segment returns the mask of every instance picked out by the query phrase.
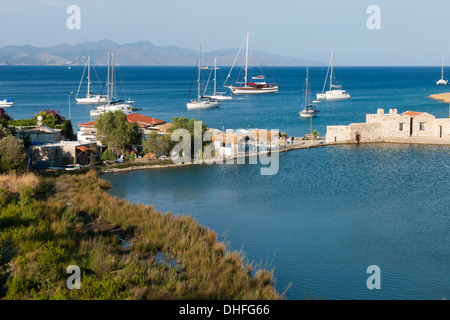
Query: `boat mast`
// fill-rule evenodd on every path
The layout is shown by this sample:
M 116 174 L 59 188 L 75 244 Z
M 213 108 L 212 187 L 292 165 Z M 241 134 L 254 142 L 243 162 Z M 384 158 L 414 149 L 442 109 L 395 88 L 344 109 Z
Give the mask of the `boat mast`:
M 107 93 L 108 107 L 110 104 L 111 99 L 110 76 L 110 50 L 108 50 L 107 70 Z
M 88 58 L 88 80 L 87 95 L 89 99 L 90 95 L 90 86 L 91 82 L 90 79 L 91 81 L 90 72 L 90 55 Z
M 115 83 L 114 74 L 114 52 L 111 52 L 111 89 L 112 99 L 114 99 L 116 95 L 115 92 L 116 89 L 115 88 L 114 81 Z
M 213 94 L 215 97 L 216 93 L 216 69 L 217 71 L 216 63 L 216 59 L 217 59 L 215 56 L 214 63 L 214 92 Z
M 444 53 L 442 56 L 442 66 L 441 79 L 444 79 Z
M 333 86 L 332 84 L 333 72 L 334 58 L 334 54 L 335 46 L 333 43 L 332 56 L 331 60 L 330 77 L 330 90 L 331 92 Z
M 308 90 L 309 74 L 309 70 L 307 67 L 306 82 L 305 98 L 305 111 L 307 110 L 307 106 Z
M 244 78 L 245 83 L 245 87 L 247 87 L 247 83 L 248 69 L 247 71 L 248 67 L 248 50 L 249 34 L 249 30 L 247 30 L 247 35 L 246 50 L 245 71 L 245 80 Z
M 198 81 L 197 79 L 198 85 L 198 101 L 200 101 L 200 85 L 201 69 L 201 47 L 200 45 L 199 52 L 199 62 L 198 77 Z

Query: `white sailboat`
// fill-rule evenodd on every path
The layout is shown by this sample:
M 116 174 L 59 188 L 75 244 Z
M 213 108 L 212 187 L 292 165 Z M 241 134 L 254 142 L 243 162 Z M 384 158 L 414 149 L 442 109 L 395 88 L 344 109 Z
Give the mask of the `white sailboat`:
M 307 68 L 306 78 L 305 93 L 304 108 L 298 112 L 301 118 L 309 118 L 313 117 L 317 115 L 319 111 L 313 106 L 309 104 L 308 103 L 308 97 L 309 77 L 309 69 Z
M 254 80 L 258 79 L 263 81 L 257 82 L 248 82 L 248 54 L 249 34 L 248 30 L 245 38 L 246 42 L 245 70 L 244 82 L 239 84 L 238 86 L 233 86 L 231 85 L 227 87 L 232 91 L 233 94 L 259 94 L 274 93 L 278 92 L 278 85 L 273 83 L 271 84 L 265 82 L 265 77 L 261 75 L 251 78 Z M 225 82 L 225 84 L 230 76 L 237 59 L 242 48 L 243 42 L 239 50 L 234 62 L 232 66 Z
M 0 99 L 0 108 L 2 108 L 13 107 L 14 105 L 14 99 L 12 98 L 2 98 L 4 99 Z
M 124 102 L 121 100 L 112 100 L 115 96 L 115 89 L 114 66 L 114 53 L 109 51 L 108 52 L 108 59 L 107 82 L 107 99 L 106 103 L 97 105 L 96 109 L 90 110 L 90 117 L 97 117 L 107 112 L 112 112 L 120 110 L 126 114 L 131 114 L 135 109 L 133 101 Z
M 214 61 L 214 66 L 211 71 L 214 70 L 214 80 L 213 78 L 214 86 L 214 90 L 212 95 L 208 96 L 206 93 L 207 86 L 205 87 L 205 91 L 203 96 L 206 98 L 210 98 L 222 101 L 223 100 L 230 100 L 234 99 L 230 96 L 226 95 L 225 94 L 221 92 L 217 92 L 216 90 L 217 84 L 216 86 L 217 78 L 217 69 L 220 69 L 218 68 L 217 67 L 217 58 L 215 58 Z
M 77 103 L 82 104 L 87 104 L 106 103 L 107 101 L 107 97 L 99 94 L 92 94 L 90 91 L 91 81 L 90 70 L 90 66 L 91 60 L 89 56 L 84 70 L 83 73 L 75 99 L 76 99 Z M 87 90 L 86 97 L 84 98 L 78 98 L 78 96 L 83 80 L 86 70 L 87 68 Z
M 343 100 L 350 99 L 350 94 L 344 90 L 342 89 L 342 85 L 339 85 L 333 84 L 334 54 L 335 48 L 333 44 L 332 54 L 329 66 L 325 80 L 324 85 L 322 92 L 317 94 L 317 100 Z M 329 72 L 330 74 L 330 88 L 329 90 L 325 92 L 325 88 L 327 83 Z
M 220 106 L 220 100 L 217 100 L 210 97 L 205 97 L 201 95 L 201 69 L 202 71 L 201 62 L 201 46 L 199 50 L 198 65 L 198 71 L 197 88 L 198 86 L 197 94 L 197 98 L 196 100 L 194 99 L 189 102 L 186 103 L 187 107 L 188 110 L 197 109 L 205 109 L 216 108 Z
M 444 77 L 444 55 L 442 55 L 442 64 L 441 79 L 437 81 L 437 85 L 446 85 L 448 84 L 448 80 L 445 80 Z

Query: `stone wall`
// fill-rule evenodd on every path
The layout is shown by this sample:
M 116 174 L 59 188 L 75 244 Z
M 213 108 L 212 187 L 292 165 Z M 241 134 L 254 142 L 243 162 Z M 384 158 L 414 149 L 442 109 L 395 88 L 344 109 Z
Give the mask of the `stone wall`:
M 355 123 L 348 126 L 327 126 L 326 143 L 347 143 L 370 142 L 388 142 L 433 143 L 446 143 L 450 144 L 450 118 L 436 119 L 434 116 L 424 112 L 407 112 L 404 114 L 398 114 L 396 109 L 390 109 L 388 114 L 384 113 L 383 109 L 378 109 L 376 114 L 370 114 L 366 115 L 366 123 Z

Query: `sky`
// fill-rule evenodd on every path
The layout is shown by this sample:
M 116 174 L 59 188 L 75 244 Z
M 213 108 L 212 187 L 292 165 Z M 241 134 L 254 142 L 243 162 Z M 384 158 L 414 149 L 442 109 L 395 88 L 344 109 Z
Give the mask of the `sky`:
M 0 0 L 0 47 L 11 45 L 22 45 L 49 46 L 66 43 L 71 44 L 109 39 L 120 44 L 141 41 L 149 41 L 158 46 L 174 46 L 195 49 L 201 44 L 204 51 L 229 48 L 239 48 L 246 31 L 250 31 L 249 48 L 280 55 L 321 61 L 327 64 L 330 58 L 333 42 L 336 47 L 335 62 L 341 66 L 418 65 L 441 65 L 442 53 L 446 56 L 445 63 L 450 65 L 450 43 L 447 39 L 447 34 L 450 29 L 450 0 L 419 1 L 415 0 L 308 0 L 130 0 L 126 1 L 118 0 Z M 70 15 L 66 11 L 69 5 L 80 6 L 80 30 L 69 30 L 65 24 Z M 366 22 L 372 14 L 366 12 L 369 5 L 377 5 L 380 9 L 380 29 L 369 29 Z

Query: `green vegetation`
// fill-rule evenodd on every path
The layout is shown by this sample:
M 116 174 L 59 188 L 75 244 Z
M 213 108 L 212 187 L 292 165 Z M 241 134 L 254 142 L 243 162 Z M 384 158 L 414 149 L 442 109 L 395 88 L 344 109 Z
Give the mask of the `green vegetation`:
M 142 140 L 142 133 L 140 127 L 135 123 L 128 123 L 126 116 L 122 111 L 119 110 L 114 112 L 107 112 L 101 115 L 97 120 L 94 127 L 97 129 L 97 139 L 101 141 L 103 145 L 114 151 L 116 150 L 125 154 L 125 152 L 130 150 L 133 145 L 140 145 Z
M 108 149 L 102 153 L 101 160 L 104 161 L 114 161 L 116 158 L 116 156 L 112 150 Z
M 180 141 L 171 141 L 171 137 L 173 132 L 178 129 L 185 129 L 190 132 L 191 140 L 191 155 L 194 156 L 194 123 L 199 120 L 193 119 L 189 119 L 185 117 L 174 117 L 172 120 L 172 125 L 167 131 L 168 134 L 160 135 L 153 133 L 147 136 L 147 140 L 143 142 L 143 153 L 152 153 L 158 156 L 164 155 L 166 156 L 170 156 L 170 152 Z M 202 127 L 201 132 L 203 138 L 203 135 L 207 129 L 206 123 L 202 123 Z M 202 141 L 203 148 L 211 142 L 206 141 Z
M 10 118 L 7 121 L 7 125 L 10 127 L 25 127 L 36 126 L 38 122 L 37 118 L 42 115 L 42 124 L 50 128 L 57 129 L 62 129 L 62 134 L 65 139 L 73 140 L 74 138 L 73 128 L 70 120 L 67 120 L 59 114 L 59 111 L 46 109 L 41 111 L 34 117 L 30 119 L 26 119 L 14 120 Z
M 22 171 L 26 166 L 25 159 L 26 161 L 26 153 L 23 140 L 15 137 L 11 135 L 7 135 L 0 139 L 0 172 L 18 171 Z
M 152 133 L 148 135 L 145 141 L 143 141 L 143 153 L 146 154 L 150 153 L 154 154 L 158 156 L 170 156 L 170 152 L 175 144 L 171 140 L 171 136 L 168 134 L 157 134 L 156 132 L 152 132 Z
M 19 176 L 13 174 L 0 176 L 0 286 L 4 299 L 276 299 L 283 298 L 274 290 L 272 273 L 264 270 L 258 270 L 251 264 L 244 263 L 243 253 L 229 251 L 225 244 L 217 241 L 216 233 L 199 225 L 190 216 L 175 217 L 169 213 L 163 214 L 154 210 L 152 206 L 136 205 L 110 196 L 105 190 L 110 187 L 110 183 L 99 179 L 95 171 L 77 174 L 61 173 L 40 177 L 30 174 Z M 69 265 L 78 265 L 81 270 L 81 290 L 69 290 L 65 284 L 69 275 L 65 272 Z M 157 262 L 154 254 L 159 252 L 181 265 L 178 269 L 169 262 Z M 132 245 L 128 248 L 123 248 L 120 239 L 124 239 Z

